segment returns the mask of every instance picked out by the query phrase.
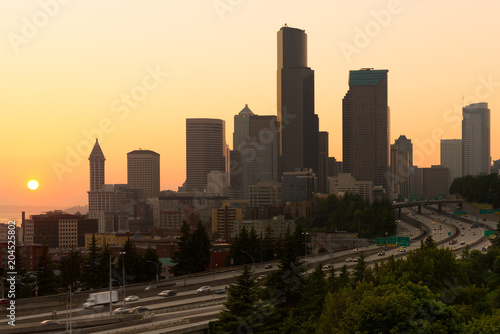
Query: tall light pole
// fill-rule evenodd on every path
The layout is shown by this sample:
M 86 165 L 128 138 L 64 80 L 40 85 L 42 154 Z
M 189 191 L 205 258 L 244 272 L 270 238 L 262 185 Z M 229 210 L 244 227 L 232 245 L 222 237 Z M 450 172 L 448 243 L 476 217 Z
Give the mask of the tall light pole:
M 112 316 L 112 279 L 112 254 L 110 254 L 109 257 L 109 285 L 110 293 L 109 300 L 110 316 Z
M 162 263 L 158 262 L 158 263 L 151 261 L 145 261 L 148 263 L 152 263 L 156 265 L 156 271 L 157 269 L 156 278 L 156 282 L 158 285 L 159 281 L 159 265 Z
M 244 253 L 252 258 L 252 270 L 254 270 L 255 264 L 254 257 L 247 252 L 246 251 L 242 251 L 240 252 Z M 252 275 L 253 277 L 253 272 Z
M 305 263 L 307 268 L 307 238 L 308 232 L 302 232 L 302 233 L 304 236 L 305 240 L 304 244 L 305 250 Z
M 123 294 L 122 307 L 124 307 L 125 291 L 125 261 L 124 256 L 127 254 L 125 253 L 127 252 L 123 251 L 118 253 L 121 255 L 122 255 L 122 278 L 123 282 L 122 287 Z

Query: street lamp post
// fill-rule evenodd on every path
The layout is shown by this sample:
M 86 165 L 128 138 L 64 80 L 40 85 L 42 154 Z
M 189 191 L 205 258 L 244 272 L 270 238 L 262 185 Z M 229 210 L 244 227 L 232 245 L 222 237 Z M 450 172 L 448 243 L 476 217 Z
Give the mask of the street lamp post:
M 242 251 L 240 252 L 244 253 L 252 258 L 252 270 L 254 270 L 255 264 L 254 257 L 247 252 L 246 251 Z M 253 272 L 252 275 L 253 277 Z
M 156 278 L 156 282 L 158 285 L 159 281 L 159 265 L 162 263 L 158 262 L 158 263 L 151 261 L 145 261 L 148 263 L 152 263 L 156 265 L 156 271 L 157 269 Z
M 307 268 L 307 238 L 308 232 L 302 232 L 302 233 L 304 236 L 305 240 L 304 244 L 305 252 L 305 263 Z
M 125 253 L 127 252 L 123 251 L 118 253 L 121 255 L 122 255 L 122 279 L 123 283 L 122 286 L 123 298 L 122 303 L 122 307 L 124 307 L 125 291 L 125 261 L 124 256 L 127 254 Z
M 109 285 L 110 293 L 109 300 L 110 316 L 112 316 L 112 256 L 110 253 L 109 258 Z

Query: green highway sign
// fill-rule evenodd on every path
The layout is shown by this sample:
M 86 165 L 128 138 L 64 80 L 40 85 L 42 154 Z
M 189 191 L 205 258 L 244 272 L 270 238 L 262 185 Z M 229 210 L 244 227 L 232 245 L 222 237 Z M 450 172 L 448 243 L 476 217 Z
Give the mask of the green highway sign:
M 397 242 L 398 246 L 402 246 L 409 247 L 410 245 L 410 238 L 408 237 L 398 237 L 397 240 L 398 238 Z
M 389 246 L 396 247 L 397 245 L 397 237 L 391 236 L 392 237 L 387 237 L 387 246 Z
M 493 214 L 497 212 L 500 212 L 500 210 L 490 209 L 481 209 L 480 212 L 480 214 Z
M 494 236 L 494 231 L 484 231 L 484 235 L 485 237 Z
M 455 211 L 455 213 L 454 213 L 456 216 L 467 215 L 467 212 L 461 211 Z
M 386 246 L 386 238 L 384 237 L 380 237 L 376 238 L 377 247 L 378 246 Z
M 451 232 L 448 232 L 448 236 L 451 236 Z

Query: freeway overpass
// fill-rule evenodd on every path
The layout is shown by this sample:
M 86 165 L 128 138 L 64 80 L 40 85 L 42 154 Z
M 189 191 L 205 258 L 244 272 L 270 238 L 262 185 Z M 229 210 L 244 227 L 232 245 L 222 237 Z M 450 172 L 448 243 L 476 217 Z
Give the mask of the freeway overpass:
M 458 208 L 461 209 L 464 202 L 464 201 L 459 199 L 457 200 L 429 200 L 423 201 L 403 202 L 399 202 L 395 203 L 392 205 L 392 209 L 397 209 L 398 211 L 398 218 L 402 217 L 401 216 L 401 209 L 404 208 L 413 207 L 417 206 L 418 208 L 418 213 L 422 213 L 422 206 L 433 205 L 438 205 L 438 211 L 441 212 L 442 210 L 442 206 L 448 204 L 457 204 Z

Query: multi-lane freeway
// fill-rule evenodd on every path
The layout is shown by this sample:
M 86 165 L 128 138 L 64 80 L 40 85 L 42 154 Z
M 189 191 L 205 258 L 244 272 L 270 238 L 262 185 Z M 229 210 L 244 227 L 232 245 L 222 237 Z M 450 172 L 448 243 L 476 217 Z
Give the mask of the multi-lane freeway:
M 182 326 L 195 326 L 196 323 L 205 324 L 210 320 L 216 318 L 222 308 L 226 297 L 226 293 L 214 294 L 215 290 L 223 290 L 235 277 L 241 273 L 241 267 L 234 270 L 172 280 L 176 285 L 165 289 L 174 289 L 178 292 L 175 296 L 163 297 L 156 295 L 164 289 L 159 287 L 152 291 L 144 291 L 144 286 L 127 288 L 127 295 L 139 295 L 139 300 L 125 303 L 126 308 L 133 308 L 137 306 L 146 306 L 150 311 L 141 314 L 141 318 L 131 321 L 129 325 L 124 321 L 121 328 L 92 329 L 92 333 L 122 333 L 127 330 L 136 333 L 162 333 L 167 332 L 166 327 L 173 329 Z M 407 252 L 420 246 L 420 240 L 430 234 L 441 247 L 451 247 L 458 255 L 468 244 L 471 249 L 483 249 L 489 245 L 489 240 L 485 240 L 483 227 L 473 228 L 473 221 L 467 222 L 455 220 L 446 216 L 424 208 L 421 213 L 408 207 L 401 210 L 413 223 L 398 221 L 397 236 L 409 236 L 412 242 L 403 252 L 393 247 L 378 247 L 373 245 L 359 249 L 351 249 L 324 255 L 309 256 L 306 265 L 311 272 L 318 262 L 323 265 L 328 264 L 337 269 L 345 264 L 352 269 L 357 263 L 350 260 L 356 258 L 362 251 L 368 264 L 385 259 L 389 256 L 405 256 Z M 79 305 L 73 305 L 71 313 L 71 327 L 76 328 L 76 324 L 96 322 L 100 320 L 121 318 L 123 320 L 130 316 L 125 314 L 121 315 L 117 314 L 110 316 L 109 307 L 96 307 L 91 310 L 85 310 Z M 16 327 L 19 333 L 20 328 L 26 327 L 25 333 L 31 333 L 43 327 L 38 324 L 44 320 L 53 319 L 52 310 L 46 309 L 34 314 L 27 314 L 17 313 L 16 318 Z M 59 309 L 55 320 L 62 324 L 42 326 L 52 332 L 65 332 L 69 324 L 69 311 Z M 277 263 L 272 263 L 273 267 L 265 270 L 264 264 L 258 264 L 254 269 L 254 276 L 266 275 L 271 271 L 277 269 Z M 197 293 L 196 289 L 203 285 L 211 286 L 210 292 Z M 4 323 L 0 325 L 0 332 L 7 333 L 10 328 Z M 490 222 L 492 229 L 496 223 Z M 140 320 L 144 317 L 150 317 L 146 320 Z M 419 222 L 418 229 L 414 223 Z M 37 300 L 30 301 L 36 305 Z M 53 331 L 49 330 L 53 325 Z

